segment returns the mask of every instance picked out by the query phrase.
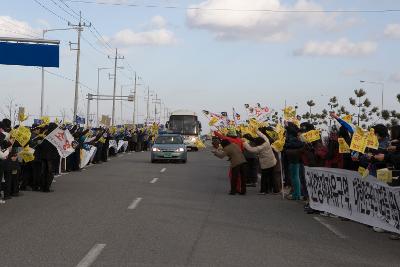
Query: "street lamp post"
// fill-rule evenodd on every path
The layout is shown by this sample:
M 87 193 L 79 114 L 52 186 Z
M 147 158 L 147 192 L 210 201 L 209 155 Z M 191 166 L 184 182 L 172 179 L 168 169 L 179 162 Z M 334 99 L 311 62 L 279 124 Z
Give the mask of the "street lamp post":
M 44 67 L 41 67 L 41 101 L 40 112 L 40 116 L 43 117 L 44 105 L 44 77 L 45 79 L 44 71 Z M 48 29 L 44 29 L 42 32 L 42 38 L 44 39 L 47 32 L 57 31 L 61 31 L 74 30 L 77 28 L 73 27 L 71 28 L 66 28 Z
M 375 84 L 381 85 L 382 86 L 381 99 L 381 114 L 384 108 L 384 82 L 369 81 L 361 80 L 360 79 L 360 83 Z

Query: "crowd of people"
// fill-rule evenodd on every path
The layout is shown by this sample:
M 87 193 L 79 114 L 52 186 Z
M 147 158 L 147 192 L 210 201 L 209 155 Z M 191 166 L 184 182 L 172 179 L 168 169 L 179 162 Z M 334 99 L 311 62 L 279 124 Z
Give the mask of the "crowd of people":
M 1 196 L 0 201 L 3 205 L 7 199 L 20 196 L 22 191 L 30 191 L 53 192 L 52 183 L 55 175 L 60 174 L 61 171 L 68 172 L 81 171 L 82 150 L 88 151 L 91 147 L 95 147 L 96 151 L 89 164 L 99 164 L 108 160 L 109 156 L 113 156 L 117 153 L 124 151 L 146 151 L 150 149 L 151 142 L 155 134 L 150 127 L 145 127 L 133 129 L 129 129 L 125 127 L 112 127 L 86 128 L 78 125 L 50 123 L 38 125 L 34 124 L 28 128 L 30 132 L 30 137 L 28 142 L 22 146 L 17 139 L 13 137 L 12 130 L 17 129 L 19 125 L 12 127 L 10 119 L 3 119 L 0 123 L 0 168 Z M 68 129 L 74 140 L 72 144 L 74 151 L 66 159 L 61 158 L 58 149 L 46 138 L 55 128 Z M 21 156 L 24 147 L 28 147 L 34 150 L 31 160 L 24 160 Z M 110 147 L 110 143 L 113 139 L 117 143 L 122 140 L 127 142 L 127 146 L 116 149 Z
M 214 148 L 211 153 L 220 158 L 228 158 L 230 162 L 230 195 L 240 194 L 245 196 L 247 187 L 254 187 L 258 186 L 260 195 L 273 194 L 284 194 L 288 200 L 304 201 L 304 211 L 310 214 L 317 213 L 308 203 L 308 195 L 305 177 L 305 166 L 312 167 L 338 168 L 354 171 L 367 170 L 369 174 L 376 177 L 378 170 L 387 168 L 393 172 L 393 179 L 390 186 L 400 186 L 400 179 L 394 179 L 400 175 L 400 125 L 389 128 L 381 123 L 371 126 L 376 137 L 377 143 L 377 149 L 367 148 L 363 154 L 355 151 L 340 152 L 339 139 L 344 140 L 347 144 L 351 144 L 353 136 L 360 128 L 344 120 L 332 112 L 330 117 L 335 123 L 327 130 L 325 135 L 311 142 L 305 140 L 304 134 L 316 130 L 315 125 L 309 122 L 301 122 L 285 121 L 284 125 L 271 124 L 253 128 L 253 134 L 242 132 L 240 127 L 229 126 L 224 129 L 214 127 L 212 143 Z M 284 137 L 284 142 L 280 148 L 276 145 L 280 130 Z M 391 239 L 400 239 L 399 235 L 391 235 Z M 373 227 L 376 232 L 384 232 L 380 228 Z M 325 216 L 334 216 L 323 212 Z

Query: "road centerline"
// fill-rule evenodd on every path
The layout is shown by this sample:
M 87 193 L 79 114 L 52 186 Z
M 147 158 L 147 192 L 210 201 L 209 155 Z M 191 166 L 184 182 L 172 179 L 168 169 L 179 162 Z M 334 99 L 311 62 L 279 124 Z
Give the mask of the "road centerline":
M 105 248 L 106 244 L 95 244 L 92 248 L 78 264 L 76 267 L 87 267 L 91 266 L 100 254 L 104 248 Z
M 137 198 L 132 202 L 128 208 L 129 209 L 131 210 L 136 209 L 139 204 L 142 200 L 142 199 L 143 198 L 139 197 Z
M 164 173 L 166 170 L 166 168 L 162 168 L 164 169 L 161 169 L 160 173 Z
M 149 182 L 153 184 L 157 182 L 159 178 L 154 178 Z
M 320 218 L 318 217 L 314 217 L 314 219 L 320 223 L 320 224 L 324 226 L 333 233 L 337 236 L 342 239 L 347 239 L 347 236 L 342 233 L 335 227 L 325 222 Z

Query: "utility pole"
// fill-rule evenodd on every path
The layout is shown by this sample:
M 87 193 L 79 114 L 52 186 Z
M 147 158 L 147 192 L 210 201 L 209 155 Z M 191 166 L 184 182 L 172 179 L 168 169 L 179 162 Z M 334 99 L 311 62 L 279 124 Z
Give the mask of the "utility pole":
M 114 80 L 113 95 L 112 112 L 112 126 L 114 126 L 115 120 L 115 105 L 116 89 L 117 73 L 117 69 L 118 59 L 124 59 L 124 57 L 119 56 L 118 53 L 118 49 L 116 49 L 114 60 Z M 110 55 L 109 58 L 111 58 Z
M 133 128 L 137 128 L 135 127 L 136 123 L 136 112 L 137 104 L 136 100 L 137 84 L 137 74 L 135 70 L 134 85 L 134 90 L 133 95 L 134 99 L 133 100 L 134 104 L 133 113 Z
M 44 99 L 44 80 L 45 76 L 44 71 L 44 67 L 41 67 L 41 77 L 42 81 L 41 86 L 41 99 L 40 114 L 40 118 L 44 117 L 43 116 Z M 43 31 L 43 40 L 45 37 L 45 33 L 47 32 Z
M 149 104 L 150 98 L 150 90 L 148 85 L 147 90 L 147 111 L 146 120 L 146 124 L 148 124 L 150 112 L 150 102 Z
M 87 111 L 86 122 L 88 129 L 90 125 L 89 124 L 90 108 L 90 102 L 93 98 L 93 95 L 89 93 L 87 95 L 87 101 L 88 99 L 87 106 Z
M 121 114 L 121 118 L 120 116 L 121 120 L 121 126 L 123 123 L 123 103 L 122 96 L 120 102 Z M 123 94 L 123 85 L 121 85 L 121 97 Z
M 157 93 L 155 99 L 153 99 L 153 102 L 155 106 L 155 110 L 154 111 L 155 113 L 154 122 L 158 121 L 157 120 L 157 106 L 158 104 L 161 105 L 161 99 L 159 99 Z M 160 123 L 161 121 L 161 106 L 160 108 Z
M 80 48 L 81 32 L 83 31 L 84 27 L 91 27 L 91 24 L 82 23 L 82 19 L 81 12 L 79 14 L 80 20 L 79 18 L 79 23 L 78 25 L 74 25 L 69 22 L 68 25 L 73 27 L 77 29 L 78 33 L 78 39 L 77 44 L 76 42 L 77 47 L 76 49 L 72 49 L 71 46 L 73 43 L 70 42 L 70 50 L 76 50 L 77 52 L 76 75 L 75 80 L 75 89 L 74 104 L 74 108 L 73 121 L 76 122 L 76 118 L 78 106 L 79 90 L 79 82 L 80 68 L 79 70 L 80 64 Z

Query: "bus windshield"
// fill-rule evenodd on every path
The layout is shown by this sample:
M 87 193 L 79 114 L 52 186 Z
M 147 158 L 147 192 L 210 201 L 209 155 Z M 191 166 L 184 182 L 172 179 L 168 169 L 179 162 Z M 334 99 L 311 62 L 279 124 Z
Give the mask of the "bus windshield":
M 170 117 L 169 125 L 169 129 L 174 132 L 179 133 L 183 135 L 198 135 L 199 133 L 199 125 L 196 116 L 184 115 L 174 115 Z

